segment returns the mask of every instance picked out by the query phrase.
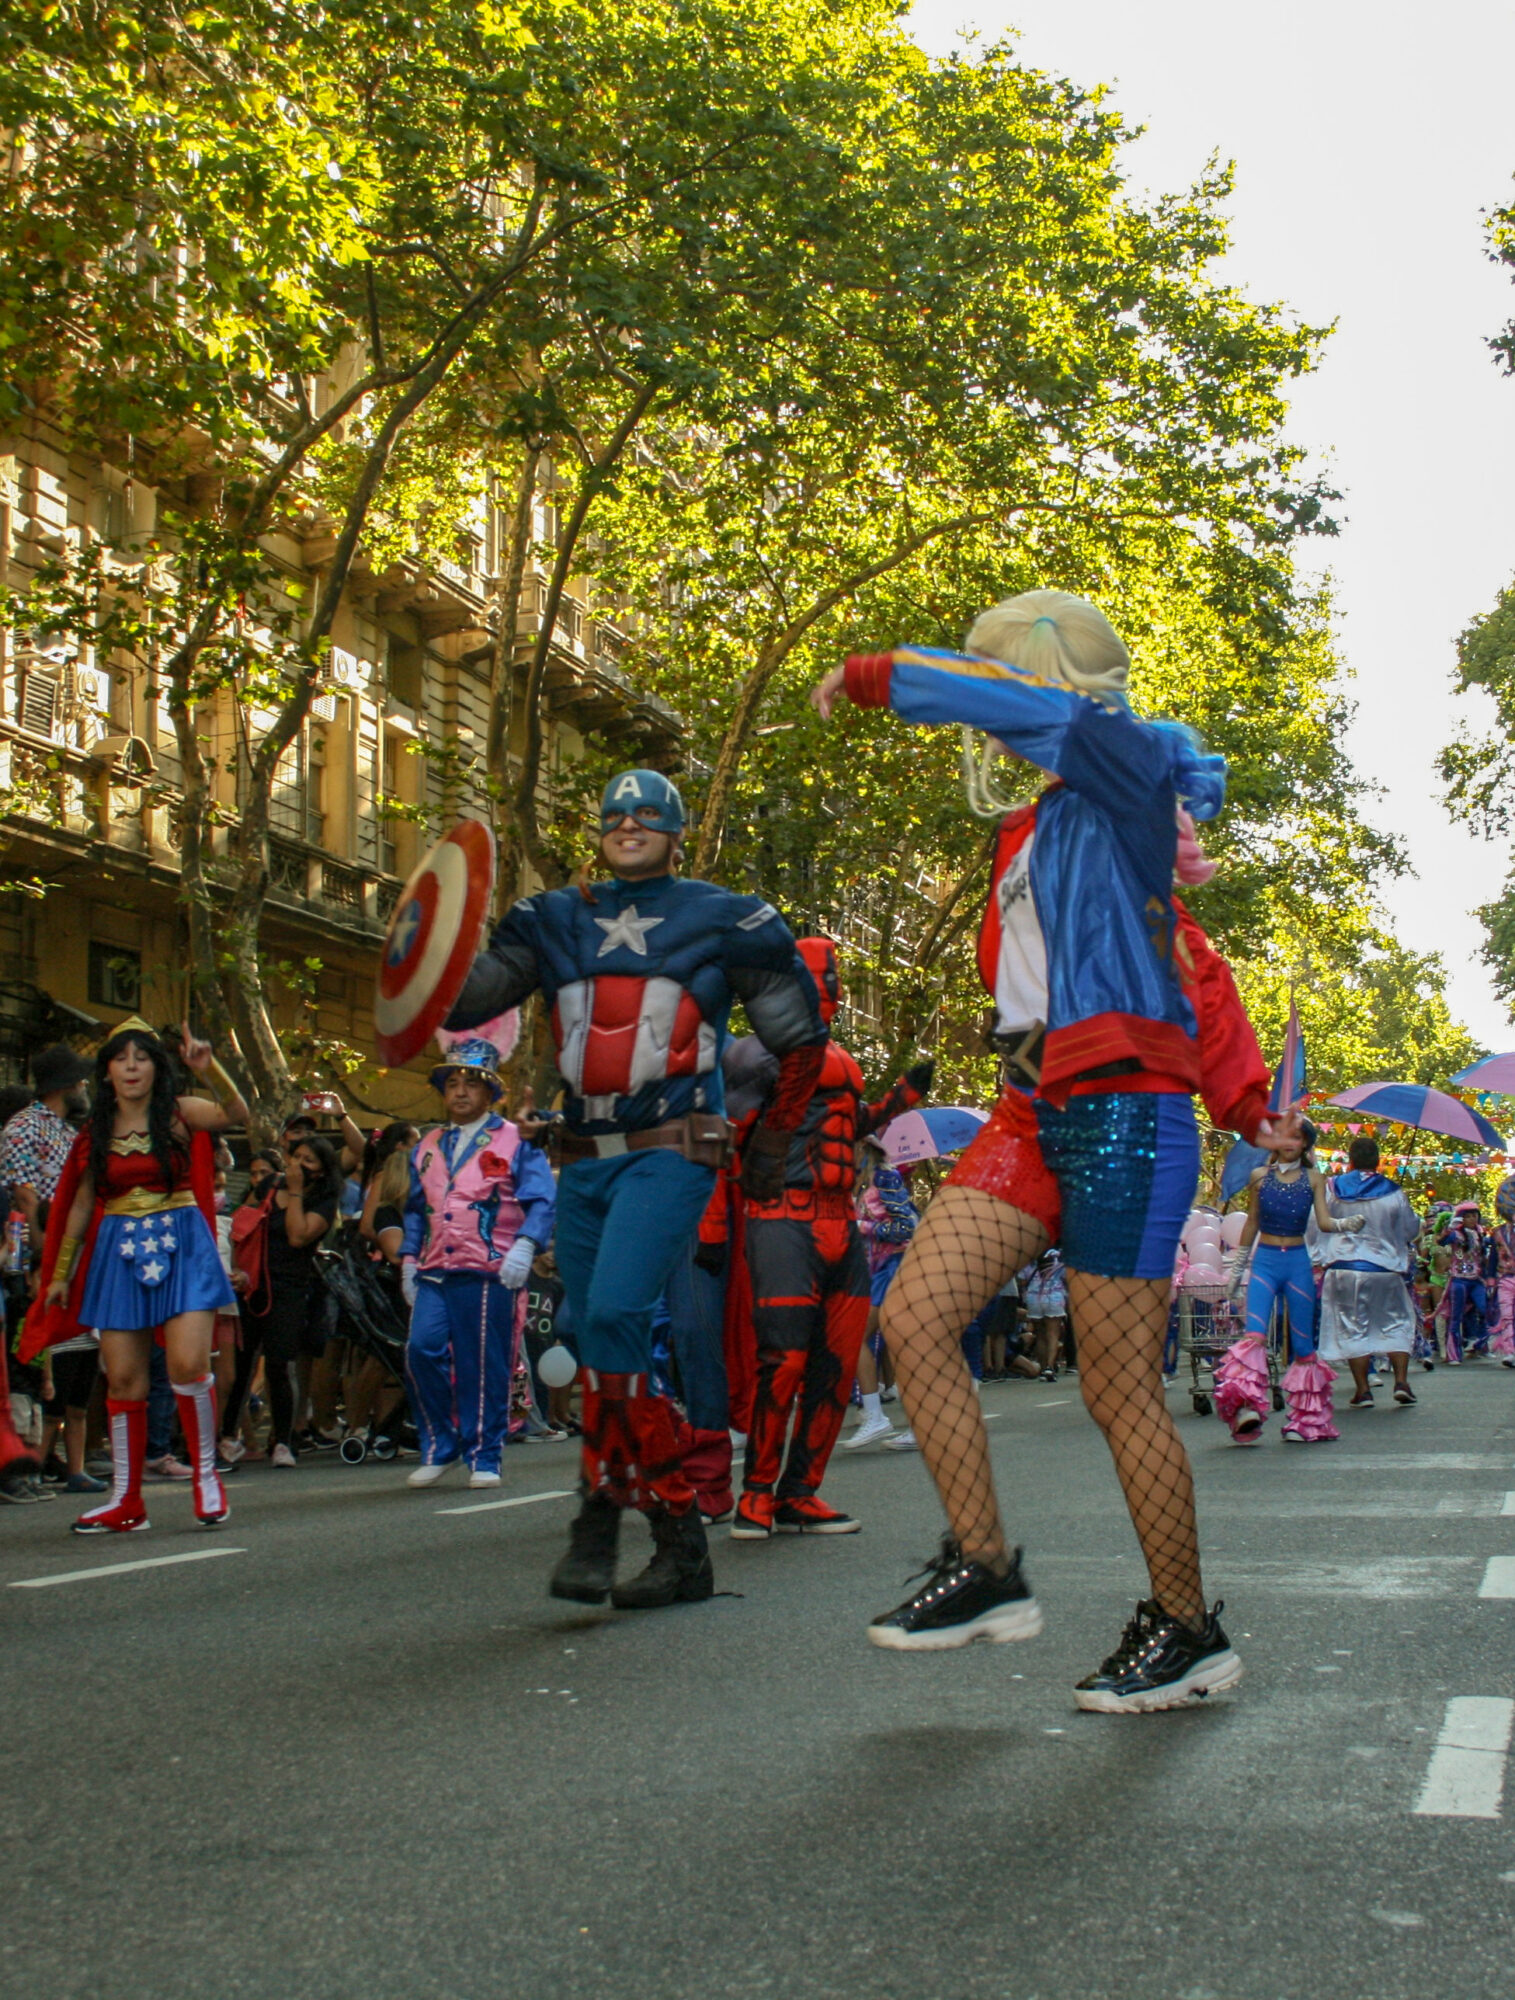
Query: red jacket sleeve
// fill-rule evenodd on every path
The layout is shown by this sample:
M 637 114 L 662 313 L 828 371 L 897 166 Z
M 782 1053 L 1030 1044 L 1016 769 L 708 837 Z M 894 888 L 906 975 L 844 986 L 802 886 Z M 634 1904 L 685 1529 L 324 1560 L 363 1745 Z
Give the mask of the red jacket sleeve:
M 1201 1093 L 1213 1125 L 1236 1132 L 1253 1144 L 1260 1124 L 1269 1114 L 1268 1101 L 1272 1078 L 1239 995 L 1231 969 L 1177 896 L 1173 900 L 1179 923 L 1176 952 L 1188 996 L 1196 1012 L 1201 1061 Z

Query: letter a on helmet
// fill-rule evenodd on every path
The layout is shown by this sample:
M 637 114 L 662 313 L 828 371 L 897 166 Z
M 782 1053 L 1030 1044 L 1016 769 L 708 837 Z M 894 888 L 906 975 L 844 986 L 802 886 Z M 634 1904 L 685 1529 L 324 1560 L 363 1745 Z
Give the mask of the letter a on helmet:
M 649 829 L 673 835 L 680 833 L 686 825 L 685 809 L 679 791 L 664 774 L 644 769 L 632 769 L 617 774 L 607 784 L 601 802 L 601 829 L 607 832 L 627 816 L 633 816 Z

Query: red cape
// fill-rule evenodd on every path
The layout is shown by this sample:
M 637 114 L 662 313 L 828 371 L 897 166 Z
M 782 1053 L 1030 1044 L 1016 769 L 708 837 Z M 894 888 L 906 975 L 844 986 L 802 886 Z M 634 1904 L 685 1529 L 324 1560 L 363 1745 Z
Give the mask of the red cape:
M 29 1308 L 17 1350 L 18 1360 L 28 1363 L 46 1348 L 89 1332 L 77 1315 L 104 1205 L 98 1197 L 71 1276 L 67 1300 L 62 1304 L 44 1304 L 79 1183 L 89 1166 L 90 1134 L 83 1131 L 74 1143 L 51 1201 L 40 1270 L 38 1297 Z M 197 1129 L 190 1133 L 190 1189 L 214 1236 L 215 1232 L 214 1177 L 214 1146 L 211 1133 Z

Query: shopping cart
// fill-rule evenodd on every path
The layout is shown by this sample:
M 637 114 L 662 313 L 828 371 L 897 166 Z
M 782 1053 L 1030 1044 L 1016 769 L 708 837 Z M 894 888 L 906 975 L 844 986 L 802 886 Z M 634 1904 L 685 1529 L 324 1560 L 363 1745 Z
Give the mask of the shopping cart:
M 1243 1305 L 1232 1303 L 1225 1284 L 1180 1284 L 1177 1295 L 1179 1350 L 1189 1356 L 1192 1407 L 1196 1415 L 1206 1416 L 1212 1413 L 1213 1374 L 1226 1352 L 1246 1331 Z M 1276 1314 L 1268 1336 L 1268 1373 L 1273 1410 L 1284 1410 L 1280 1363 L 1283 1329 L 1280 1316 Z

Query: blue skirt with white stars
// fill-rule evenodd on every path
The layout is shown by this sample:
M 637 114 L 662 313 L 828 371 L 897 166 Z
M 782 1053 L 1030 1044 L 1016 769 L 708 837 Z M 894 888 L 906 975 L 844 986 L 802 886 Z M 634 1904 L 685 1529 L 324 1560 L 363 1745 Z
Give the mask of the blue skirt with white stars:
M 236 1304 L 213 1235 L 198 1207 L 183 1207 L 140 1216 L 102 1215 L 94 1243 L 78 1314 L 80 1324 L 93 1329 L 127 1331 L 152 1329 L 185 1312 L 227 1310 Z

